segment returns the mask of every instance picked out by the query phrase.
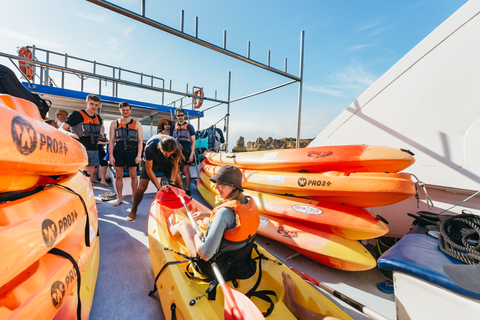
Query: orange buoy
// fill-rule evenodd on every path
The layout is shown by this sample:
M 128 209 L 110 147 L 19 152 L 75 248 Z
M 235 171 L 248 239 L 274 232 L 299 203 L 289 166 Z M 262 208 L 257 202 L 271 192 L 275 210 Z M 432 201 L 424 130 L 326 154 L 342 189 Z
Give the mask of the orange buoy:
M 204 98 L 203 90 L 200 88 L 198 88 L 194 90 L 193 94 L 194 94 L 192 103 L 194 108 L 197 109 L 201 107 L 203 103 L 203 96 Z
M 28 62 L 24 60 L 19 60 L 19 67 L 22 72 L 29 80 L 33 80 L 35 73 L 35 65 Z M 33 59 L 33 55 L 31 51 L 26 47 L 21 47 L 18 51 L 18 55 L 19 57 L 23 57 L 31 60 Z

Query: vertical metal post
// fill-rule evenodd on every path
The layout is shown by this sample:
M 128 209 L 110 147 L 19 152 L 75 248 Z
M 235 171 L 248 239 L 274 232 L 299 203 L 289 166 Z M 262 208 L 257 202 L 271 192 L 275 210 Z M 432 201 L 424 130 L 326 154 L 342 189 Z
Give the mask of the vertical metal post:
M 181 10 L 181 21 L 180 30 L 183 34 L 184 30 L 184 10 Z
M 141 3 L 141 14 L 144 18 L 145 16 L 145 0 L 142 0 Z
M 65 73 L 63 69 L 62 72 L 61 86 L 62 90 L 64 88 L 65 80 Z M 65 53 L 65 68 L 67 68 L 67 61 L 68 57 L 67 53 Z
M 297 131 L 297 135 L 296 148 L 299 148 L 299 144 L 301 127 L 301 116 L 302 98 L 303 78 L 303 74 L 304 52 L 304 45 L 305 31 L 301 32 L 300 54 L 299 79 L 300 77 L 299 86 L 298 107 L 298 118 Z
M 35 53 L 36 47 L 34 44 L 32 47 L 32 57 L 35 61 L 36 57 Z M 35 75 L 32 80 L 32 83 L 35 83 Z M 40 69 L 40 75 L 42 75 L 41 71 L 42 71 L 41 65 L 40 67 L 39 65 Z M 41 84 L 41 81 L 40 82 Z
M 227 102 L 228 100 L 227 107 L 227 114 L 226 118 L 227 126 L 226 135 L 226 139 L 225 152 L 228 152 L 229 134 L 229 127 L 230 109 L 230 101 L 231 83 L 231 71 L 229 71 L 228 88 L 228 97 Z
M 248 41 L 247 46 L 247 58 L 250 59 L 250 41 Z
M 284 72 L 287 73 L 287 58 L 285 58 Z
M 223 32 L 223 49 L 226 50 L 226 41 L 227 33 L 225 29 Z
M 194 29 L 195 38 L 198 38 L 198 17 L 195 17 L 195 31 Z
M 270 52 L 271 54 L 270 50 L 268 50 L 267 61 L 267 66 L 271 67 L 270 66 Z
M 46 70 L 45 83 L 44 85 L 48 86 L 49 84 L 49 68 L 47 65 Z M 49 53 L 47 50 L 46 55 L 46 63 L 49 64 Z

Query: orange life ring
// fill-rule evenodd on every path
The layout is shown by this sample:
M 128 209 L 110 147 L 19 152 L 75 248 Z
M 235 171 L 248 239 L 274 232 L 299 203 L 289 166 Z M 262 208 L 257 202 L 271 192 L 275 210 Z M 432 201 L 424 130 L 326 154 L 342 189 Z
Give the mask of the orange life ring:
M 22 72 L 28 79 L 33 80 L 35 73 L 35 65 L 31 64 L 28 62 L 23 60 L 19 60 L 19 67 Z M 27 58 L 32 60 L 33 56 L 31 51 L 26 47 L 21 47 L 18 51 L 18 56 L 21 57 Z
M 194 90 L 193 95 L 193 101 L 192 103 L 194 108 L 197 109 L 201 107 L 203 103 L 203 96 L 204 98 L 203 90 L 199 88 L 198 88 Z

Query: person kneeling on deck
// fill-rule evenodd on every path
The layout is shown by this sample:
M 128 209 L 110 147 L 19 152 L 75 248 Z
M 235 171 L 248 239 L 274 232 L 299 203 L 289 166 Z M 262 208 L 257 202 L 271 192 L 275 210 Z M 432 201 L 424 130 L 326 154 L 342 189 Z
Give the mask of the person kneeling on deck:
M 123 117 L 111 123 L 110 127 L 109 158 L 110 164 L 114 165 L 116 174 L 115 183 L 118 199 L 112 206 L 117 206 L 122 203 L 123 199 L 122 193 L 123 185 L 123 175 L 125 165 L 128 169 L 131 180 L 132 200 L 133 203 L 133 197 L 137 189 L 138 182 L 137 175 L 137 164 L 141 163 L 143 143 L 143 131 L 141 123 L 131 118 L 131 106 L 126 102 L 121 102 L 118 106 Z
M 222 202 L 210 212 L 196 212 L 192 214 L 197 223 L 203 228 L 208 222 L 204 243 L 201 234 L 195 234 L 194 228 L 189 222 L 183 221 L 175 223 L 173 213 L 168 220 L 167 225 L 173 237 L 177 237 L 182 236 L 189 252 L 192 257 L 198 256 L 204 260 L 209 260 L 215 255 L 244 248 L 253 241 L 260 223 L 260 217 L 255 201 L 243 194 L 242 179 L 242 173 L 236 166 L 226 165 L 219 169 L 217 173 L 209 179 L 216 183 L 215 188 L 218 192 Z
M 183 189 L 181 179 L 179 173 L 179 162 L 184 159 L 180 145 L 174 138 L 166 135 L 159 134 L 153 136 L 147 141 L 145 149 L 145 163 L 142 168 L 139 185 L 133 197 L 133 203 L 131 212 L 126 219 L 128 221 L 133 221 L 136 216 L 136 212 L 150 181 L 154 184 L 158 191 L 161 186 L 155 174 L 157 171 L 161 171 L 171 184 Z

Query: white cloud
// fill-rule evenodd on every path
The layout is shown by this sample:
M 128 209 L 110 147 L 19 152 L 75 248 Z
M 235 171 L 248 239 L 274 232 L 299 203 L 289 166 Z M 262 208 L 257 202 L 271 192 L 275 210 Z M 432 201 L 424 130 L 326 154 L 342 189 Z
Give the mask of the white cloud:
M 91 12 L 87 13 L 81 12 L 77 12 L 77 15 L 81 18 L 86 19 L 90 21 L 95 22 L 102 24 L 106 23 L 110 19 L 108 19 L 107 15 L 103 14 L 95 14 Z
M 354 60 L 351 64 L 337 71 L 330 75 L 330 84 L 314 85 L 306 85 L 305 90 L 322 93 L 333 96 L 342 97 L 355 97 L 367 88 L 377 80 L 377 76 L 367 71 L 360 62 Z
M 31 36 L 26 34 L 20 33 L 10 30 L 0 29 L 0 36 L 9 38 L 14 39 L 18 42 L 19 45 L 30 45 L 35 44 L 36 46 L 49 48 L 49 50 L 62 48 L 63 46 L 62 44 L 43 39 L 38 36 Z

